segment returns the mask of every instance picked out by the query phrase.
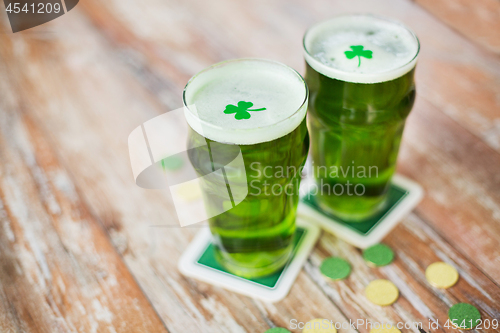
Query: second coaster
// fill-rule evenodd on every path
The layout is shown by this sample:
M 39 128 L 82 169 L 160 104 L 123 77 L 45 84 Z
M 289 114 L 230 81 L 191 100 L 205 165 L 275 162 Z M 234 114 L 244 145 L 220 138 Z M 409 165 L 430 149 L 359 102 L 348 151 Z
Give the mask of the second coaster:
M 349 222 L 327 213 L 320 209 L 315 200 L 315 195 L 308 190 L 314 186 L 310 178 L 303 182 L 301 186 L 301 191 L 302 197 L 299 205 L 298 214 L 305 216 L 310 217 L 324 229 L 334 234 L 338 237 L 355 246 L 363 249 L 379 243 L 397 224 L 407 214 L 419 203 L 423 196 L 423 190 L 421 186 L 414 182 L 400 175 L 394 175 L 391 186 L 389 190 L 389 203 L 385 210 L 376 216 L 361 222 Z

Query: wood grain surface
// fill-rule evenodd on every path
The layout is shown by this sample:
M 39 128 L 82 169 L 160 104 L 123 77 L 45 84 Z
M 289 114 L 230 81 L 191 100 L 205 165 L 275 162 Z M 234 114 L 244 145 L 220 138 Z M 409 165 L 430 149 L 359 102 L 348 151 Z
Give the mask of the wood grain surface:
M 450 305 L 465 301 L 478 307 L 484 319 L 500 319 L 500 67 L 498 31 L 500 16 L 496 0 L 473 2 L 385 0 L 328 1 L 324 0 L 231 1 L 83 0 L 71 12 L 47 24 L 17 34 L 10 33 L 2 7 L 0 47 L 0 332 L 263 332 L 273 326 L 288 327 L 291 319 L 303 322 L 319 317 L 341 322 L 362 319 L 378 322 L 440 322 L 437 332 L 456 332 L 444 327 Z M 324 233 L 285 300 L 274 304 L 261 302 L 182 276 L 177 269 L 177 261 L 199 228 L 175 228 L 174 206 L 165 191 L 141 189 L 133 183 L 126 140 L 131 131 L 145 121 L 182 105 L 181 92 L 189 77 L 212 63 L 236 57 L 262 57 L 280 61 L 304 72 L 301 39 L 306 28 L 315 22 L 346 12 L 371 12 L 400 19 L 414 29 L 422 43 L 417 73 L 417 102 L 407 122 L 397 171 L 421 183 L 427 193 L 422 203 L 383 241 L 396 251 L 396 261 L 389 266 L 373 270 L 363 262 L 360 250 L 328 234 Z M 375 278 L 388 278 L 398 286 L 402 295 L 393 306 L 383 308 L 369 303 L 364 296 L 364 287 Z M 435 260 L 449 262 L 459 269 L 460 279 L 455 287 L 443 291 L 432 287 L 425 281 L 424 269 Z M 346 281 L 327 282 L 317 269 L 323 259 L 334 254 L 350 260 L 354 270 Z M 468 6 L 473 7 L 466 25 L 460 23 Z M 338 332 L 369 332 L 367 328 L 350 328 Z M 492 328 L 472 331 L 495 332 Z M 419 332 L 413 327 L 402 332 Z
M 500 2 L 496 0 L 482 0 L 478 1 L 456 0 L 415 0 L 415 2 L 446 23 L 451 27 L 481 46 L 500 55 L 500 21 L 498 18 L 500 15 Z

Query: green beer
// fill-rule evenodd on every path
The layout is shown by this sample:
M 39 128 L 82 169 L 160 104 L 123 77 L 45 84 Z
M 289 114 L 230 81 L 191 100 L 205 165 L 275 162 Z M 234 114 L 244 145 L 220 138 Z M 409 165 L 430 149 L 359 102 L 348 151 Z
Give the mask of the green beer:
M 191 128 L 188 143 L 190 161 L 200 177 L 210 175 L 203 192 L 205 206 L 210 213 L 209 223 L 216 250 L 215 256 L 226 269 L 238 275 L 250 278 L 271 274 L 285 265 L 291 255 L 301 170 L 307 156 L 309 140 L 305 118 L 308 92 L 304 81 L 300 75 L 289 67 L 276 62 L 254 59 L 239 59 L 219 63 L 199 73 L 190 80 L 184 91 L 185 115 Z M 240 156 L 243 162 L 239 165 L 235 162 Z
M 310 90 L 308 126 L 311 134 L 313 171 L 318 189 L 317 202 L 323 210 L 348 221 L 360 221 L 376 214 L 385 207 L 390 181 L 394 173 L 405 120 L 412 108 L 415 98 L 414 70 L 419 49 L 418 39 L 411 31 L 399 23 L 368 15 L 347 15 L 317 24 L 308 30 L 304 37 L 304 51 L 306 62 L 306 81 Z

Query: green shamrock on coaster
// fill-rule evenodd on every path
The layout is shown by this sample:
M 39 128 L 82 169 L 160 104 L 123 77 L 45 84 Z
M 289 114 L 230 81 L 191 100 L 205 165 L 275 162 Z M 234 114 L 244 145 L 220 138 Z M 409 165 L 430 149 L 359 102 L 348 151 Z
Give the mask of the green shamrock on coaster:
M 352 59 L 357 56 L 359 60 L 358 63 L 358 67 L 360 67 L 361 61 L 361 57 L 366 57 L 364 58 L 371 59 L 372 57 L 372 53 L 374 53 L 370 50 L 364 50 L 364 46 L 360 45 L 354 45 L 349 47 L 353 50 L 351 51 L 346 51 L 344 52 L 346 56 L 348 59 Z
M 266 108 L 252 109 L 249 108 L 253 106 L 252 102 L 239 101 L 237 105 L 237 106 L 229 104 L 224 111 L 225 114 L 231 114 L 236 113 L 235 115 L 235 119 L 240 120 L 244 119 L 248 119 L 252 116 L 251 115 L 248 111 L 261 111 L 266 110 Z

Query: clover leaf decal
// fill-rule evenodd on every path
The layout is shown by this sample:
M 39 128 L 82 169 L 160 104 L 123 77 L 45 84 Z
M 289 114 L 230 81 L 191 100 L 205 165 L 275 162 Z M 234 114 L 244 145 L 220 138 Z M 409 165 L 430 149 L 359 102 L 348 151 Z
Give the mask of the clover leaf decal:
M 265 108 L 253 109 L 249 109 L 253 106 L 252 102 L 239 101 L 236 106 L 231 104 L 227 105 L 224 111 L 225 114 L 231 114 L 235 113 L 235 119 L 240 120 L 244 119 L 248 119 L 252 116 L 251 115 L 248 111 L 263 111 L 267 109 Z
M 358 67 L 360 67 L 361 61 L 361 57 L 366 57 L 364 58 L 371 59 L 372 57 L 372 53 L 374 53 L 370 50 L 364 50 L 364 46 L 360 45 L 354 45 L 349 47 L 353 50 L 351 51 L 346 51 L 344 52 L 346 56 L 348 59 L 352 59 L 357 56 L 359 60 L 358 63 Z

